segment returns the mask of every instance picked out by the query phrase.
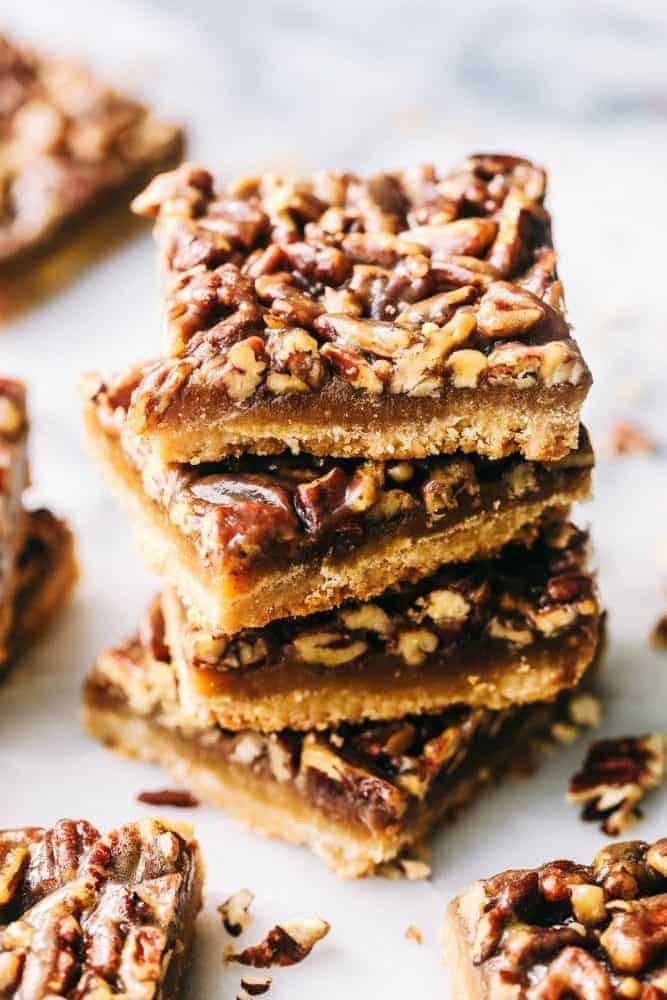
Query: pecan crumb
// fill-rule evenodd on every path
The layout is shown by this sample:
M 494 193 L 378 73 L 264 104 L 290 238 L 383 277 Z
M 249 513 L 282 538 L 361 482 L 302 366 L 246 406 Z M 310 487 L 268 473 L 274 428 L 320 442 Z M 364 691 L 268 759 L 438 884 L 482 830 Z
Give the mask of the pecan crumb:
M 406 879 L 412 881 L 422 880 L 430 878 L 432 873 L 430 865 L 421 859 L 406 857 L 401 857 L 384 863 L 379 867 L 378 872 L 379 875 L 389 880 L 401 880 Z
M 407 928 L 404 935 L 407 940 L 412 940 L 419 944 L 419 945 L 423 944 L 423 936 L 421 931 L 416 926 L 411 924 Z
M 246 1000 L 247 997 L 251 997 L 263 995 L 269 991 L 273 980 L 269 977 L 243 977 L 241 980 L 241 992 L 236 1000 Z
M 302 918 L 274 926 L 262 941 L 237 953 L 230 952 L 227 956 L 227 961 L 258 968 L 267 968 L 275 966 L 285 967 L 299 963 L 307 957 L 316 943 L 329 933 L 330 925 L 325 921 L 318 918 Z
M 650 641 L 653 646 L 658 649 L 667 649 L 667 611 L 660 616 L 651 633 Z
M 619 835 L 641 815 L 637 805 L 647 789 L 659 786 L 664 779 L 664 737 L 660 734 L 649 734 L 642 737 L 627 737 L 597 741 L 590 746 L 582 768 L 571 778 L 568 796 L 570 802 L 582 805 L 582 819 L 591 821 L 602 820 L 601 829 L 610 836 Z
M 233 937 L 237 937 L 250 926 L 252 919 L 249 912 L 250 907 L 254 899 L 253 893 L 246 889 L 241 889 L 232 895 L 218 907 L 225 930 Z
M 607 441 L 607 448 L 610 453 L 615 456 L 638 453 L 655 453 L 658 449 L 655 441 L 648 432 L 638 425 L 627 421 L 622 421 L 615 424 L 609 433 Z
M 160 789 L 162 790 L 148 791 L 141 792 L 137 797 L 137 801 L 147 805 L 172 807 L 181 808 L 193 808 L 199 806 L 199 800 L 194 797 L 188 790 L 176 789 Z

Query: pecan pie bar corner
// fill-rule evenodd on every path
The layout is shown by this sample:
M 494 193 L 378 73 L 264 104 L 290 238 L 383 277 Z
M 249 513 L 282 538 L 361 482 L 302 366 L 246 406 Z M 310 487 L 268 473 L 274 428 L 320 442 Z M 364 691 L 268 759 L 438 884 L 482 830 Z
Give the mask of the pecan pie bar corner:
M 203 872 L 198 843 L 187 825 L 146 818 L 116 828 L 104 836 L 86 820 L 61 819 L 50 829 L 31 827 L 0 831 L 0 994 L 4 997 L 93 997 L 105 1000 L 115 997 L 177 999 L 189 956 L 197 913 L 201 907 Z
M 619 842 L 601 849 L 589 866 L 561 859 L 531 870 L 511 870 L 479 881 L 459 894 L 450 906 L 441 936 L 454 1000 L 550 1000 L 555 997 L 576 1000 L 659 1000 L 667 994 L 667 839 L 650 844 L 640 841 Z

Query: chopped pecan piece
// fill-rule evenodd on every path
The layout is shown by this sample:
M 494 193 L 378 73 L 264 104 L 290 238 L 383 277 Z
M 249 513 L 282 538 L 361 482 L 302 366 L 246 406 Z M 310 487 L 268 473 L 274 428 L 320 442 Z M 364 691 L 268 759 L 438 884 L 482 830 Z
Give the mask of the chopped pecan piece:
M 198 806 L 199 802 L 188 790 L 176 789 L 160 789 L 162 790 L 148 791 L 141 792 L 137 797 L 137 801 L 147 805 L 162 806 L 184 808 L 192 808 Z
M 658 1000 L 664 983 L 664 954 L 667 944 L 667 884 L 664 874 L 651 868 L 650 859 L 664 853 L 662 841 L 652 846 L 642 842 L 614 844 L 599 854 L 591 867 L 558 860 L 535 870 L 507 872 L 475 883 L 459 895 L 451 906 L 444 940 L 453 944 L 448 954 L 466 957 L 455 969 L 458 984 L 469 981 L 469 967 L 475 966 L 483 997 L 505 996 L 507 984 L 518 1000 L 581 998 L 585 1000 L 619 1000 L 625 998 Z
M 226 932 L 233 937 L 238 937 L 249 927 L 252 921 L 249 910 L 255 896 L 248 889 L 241 889 L 221 904 L 218 908 Z
M 651 734 L 640 738 L 632 737 L 597 741 L 590 747 L 582 768 L 571 780 L 568 795 L 569 801 L 583 805 L 582 818 L 589 820 L 602 820 L 602 830 L 612 836 L 621 833 L 638 815 L 637 803 L 642 799 L 647 789 L 660 785 L 664 776 L 664 737 L 659 734 Z
M 290 966 L 301 962 L 309 955 L 316 943 L 324 938 L 329 932 L 330 926 L 326 921 L 316 918 L 304 918 L 279 924 L 272 928 L 264 939 L 256 945 L 248 947 L 241 952 L 228 955 L 227 961 L 258 968 L 268 968 L 276 966 Z

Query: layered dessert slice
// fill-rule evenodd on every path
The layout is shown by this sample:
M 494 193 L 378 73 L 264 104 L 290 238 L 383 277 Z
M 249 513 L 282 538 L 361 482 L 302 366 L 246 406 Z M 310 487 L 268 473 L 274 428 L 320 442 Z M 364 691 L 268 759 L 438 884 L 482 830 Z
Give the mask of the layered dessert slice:
M 260 629 L 245 629 L 231 638 L 212 635 L 191 625 L 176 590 L 168 587 L 150 611 L 146 628 L 155 635 L 162 635 L 176 672 L 183 711 L 193 718 L 234 730 L 319 729 L 366 719 L 393 719 L 441 710 L 458 702 L 500 711 L 529 702 L 550 700 L 579 680 L 592 661 L 597 644 L 600 610 L 592 576 L 586 567 L 586 534 L 565 521 L 547 523 L 536 539 L 507 547 L 496 559 L 451 566 L 420 582 L 390 589 L 372 602 L 347 604 L 332 611 L 298 619 L 280 619 Z
M 9 656 L 15 656 L 44 631 L 66 603 L 78 578 L 78 567 L 76 557 L 74 537 L 67 524 L 47 509 L 37 509 L 26 513 L 26 535 L 17 565 L 17 580 L 8 645 Z
M 60 820 L 50 829 L 32 827 L 0 831 L 0 992 L 3 997 L 94 997 L 159 998 L 166 1000 L 178 997 L 194 934 L 195 920 L 202 903 L 203 871 L 199 848 L 190 826 L 147 818 L 118 827 L 104 836 L 86 820 Z
M 0 37 L 0 85 L 3 95 L 0 134 L 2 161 L 0 165 L 0 289 L 9 306 L 32 290 L 36 295 L 63 280 L 92 253 L 107 247 L 127 228 L 131 217 L 126 203 L 156 171 L 177 163 L 182 150 L 182 130 L 156 119 L 143 105 L 103 85 L 79 64 L 59 58 L 45 57 L 5 37 Z
M 28 464 L 27 451 L 28 429 L 25 386 L 20 382 L 0 377 L 0 665 L 7 659 L 9 635 L 14 613 L 14 599 L 17 583 L 17 562 L 24 540 L 26 519 L 22 503 L 23 492 L 28 482 Z
M 232 731 L 190 713 L 183 705 L 177 676 L 161 627 L 154 628 L 154 618 L 126 645 L 103 653 L 86 683 L 84 695 L 84 723 L 90 734 L 121 754 L 164 765 L 176 780 L 259 832 L 308 846 L 343 877 L 364 876 L 422 841 L 439 821 L 449 816 L 473 797 L 479 786 L 511 767 L 516 758 L 525 766 L 533 738 L 547 736 L 555 724 L 572 718 L 573 702 L 578 688 L 571 688 L 549 703 L 543 701 L 496 710 L 459 703 L 433 715 L 407 715 L 398 720 L 342 724 L 324 731 L 287 729 L 266 734 L 253 730 Z
M 667 994 L 667 839 L 650 844 L 640 841 L 617 843 L 601 849 L 590 866 L 560 859 L 536 869 L 511 870 L 477 882 L 457 896 L 449 909 L 443 931 L 443 946 L 454 1000 L 547 1000 L 570 997 L 594 1000 L 622 1000 L 626 998 L 657 1000 Z
M 147 564 L 178 589 L 193 615 L 210 631 L 232 634 L 246 627 L 259 627 L 276 618 L 316 613 L 351 599 L 370 599 L 398 580 L 426 577 L 445 563 L 462 562 L 494 553 L 548 509 L 565 506 L 588 495 L 593 455 L 584 431 L 577 449 L 558 462 L 534 463 L 515 457 L 494 461 L 459 454 L 405 462 L 319 458 L 307 455 L 243 456 L 214 464 L 192 465 L 164 464 L 149 441 L 134 432 L 128 419 L 128 405 L 142 372 L 141 367 L 107 384 L 95 376 L 87 382 L 86 426 L 89 443 L 134 520 Z
M 156 234 L 164 277 L 165 353 L 145 374 L 132 399 L 130 418 L 136 432 L 151 438 L 164 461 L 203 462 L 246 450 L 270 454 L 288 449 L 320 455 L 398 460 L 458 451 L 473 452 L 496 459 L 516 452 L 533 461 L 556 460 L 577 446 L 580 408 L 592 380 L 565 318 L 548 213 L 544 207 L 545 172 L 524 159 L 500 155 L 478 155 L 448 174 L 429 166 L 364 178 L 332 171 L 304 180 L 272 174 L 239 180 L 215 189 L 210 173 L 190 164 L 156 179 L 134 202 L 136 212 L 156 219 Z

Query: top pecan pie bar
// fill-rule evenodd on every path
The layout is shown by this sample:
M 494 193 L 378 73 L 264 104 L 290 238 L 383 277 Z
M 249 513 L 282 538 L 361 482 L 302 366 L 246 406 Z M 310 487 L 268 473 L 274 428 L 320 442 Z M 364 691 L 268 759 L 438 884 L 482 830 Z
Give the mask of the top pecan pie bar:
M 154 217 L 164 277 L 165 324 L 164 357 L 150 368 L 134 395 L 131 414 L 134 431 L 154 437 L 163 460 L 185 462 L 209 461 L 246 450 L 267 454 L 289 448 L 318 455 L 411 458 L 461 450 L 498 458 L 516 451 L 533 460 L 558 460 L 577 444 L 580 407 L 592 380 L 566 322 L 547 212 L 543 206 L 546 173 L 523 158 L 480 154 L 447 175 L 428 165 L 362 179 L 348 173 L 326 172 L 304 181 L 272 174 L 240 180 L 215 189 L 211 174 L 191 164 L 157 178 L 134 202 L 135 212 Z

